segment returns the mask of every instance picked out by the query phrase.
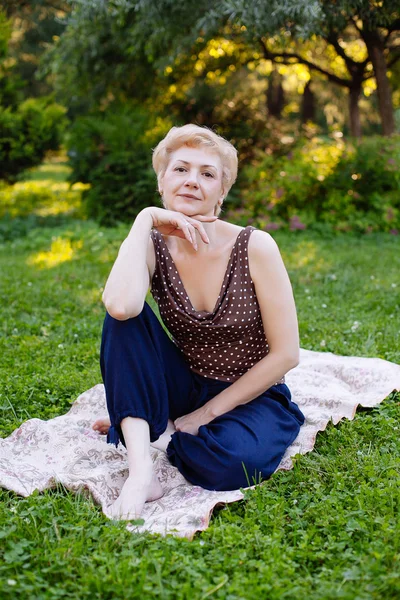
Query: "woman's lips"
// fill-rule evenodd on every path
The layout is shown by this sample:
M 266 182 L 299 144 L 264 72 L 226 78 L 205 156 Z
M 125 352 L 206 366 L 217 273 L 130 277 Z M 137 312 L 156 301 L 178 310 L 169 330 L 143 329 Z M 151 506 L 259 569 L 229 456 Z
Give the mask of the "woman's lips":
M 192 199 L 200 200 L 200 199 L 196 197 L 191 195 L 179 194 L 179 196 Z

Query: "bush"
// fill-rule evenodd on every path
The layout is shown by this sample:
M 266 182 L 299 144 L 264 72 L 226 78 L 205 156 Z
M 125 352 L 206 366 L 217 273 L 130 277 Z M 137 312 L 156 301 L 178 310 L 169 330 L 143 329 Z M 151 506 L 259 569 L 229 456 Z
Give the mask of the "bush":
M 379 231 L 391 231 L 395 234 L 400 228 L 400 175 L 398 169 L 400 162 L 400 136 L 385 138 L 377 136 L 354 142 L 316 138 L 303 141 L 283 157 L 265 156 L 260 155 L 256 163 L 244 168 L 244 176 L 248 181 L 243 193 L 245 201 L 242 216 L 267 229 L 286 227 L 292 229 L 319 228 L 321 224 L 328 224 L 337 230 L 366 232 Z
M 49 97 L 43 98 L 29 99 L 19 105 L 16 109 L 0 107 L 0 178 L 11 183 L 16 180 L 18 174 L 30 167 L 39 165 L 42 161 L 47 150 L 56 150 L 60 146 L 66 125 L 65 108 L 55 103 Z
M 114 107 L 104 114 L 78 118 L 72 127 L 67 140 L 68 154 L 72 171 L 70 180 L 74 182 L 78 181 L 91 184 L 91 188 L 83 193 L 88 215 L 98 220 L 101 224 L 112 225 L 119 221 L 132 221 L 139 211 L 150 205 L 160 205 L 156 177 L 151 164 L 152 149 L 171 127 L 172 123 L 151 117 L 143 110 L 136 107 Z

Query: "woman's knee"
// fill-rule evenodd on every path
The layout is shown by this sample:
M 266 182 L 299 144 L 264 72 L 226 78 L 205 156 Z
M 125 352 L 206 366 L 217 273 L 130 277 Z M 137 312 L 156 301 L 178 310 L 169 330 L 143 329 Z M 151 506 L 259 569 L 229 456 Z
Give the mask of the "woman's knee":
M 175 432 L 167 449 L 167 455 L 171 463 L 192 483 L 209 490 L 220 491 L 228 491 L 250 486 L 259 482 L 263 475 L 254 459 L 238 455 L 219 446 L 215 448 L 200 436 L 194 436 L 180 432 Z

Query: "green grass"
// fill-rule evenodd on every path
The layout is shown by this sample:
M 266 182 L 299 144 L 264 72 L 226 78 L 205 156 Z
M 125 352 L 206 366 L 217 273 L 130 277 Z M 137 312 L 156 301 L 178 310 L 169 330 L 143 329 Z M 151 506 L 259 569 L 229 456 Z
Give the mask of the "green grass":
M 204 599 L 339 599 L 360 600 L 400 598 L 400 535 L 398 527 L 400 451 L 399 436 L 400 394 L 393 394 L 374 409 L 358 410 L 354 421 L 345 420 L 318 435 L 313 453 L 297 457 L 293 471 L 276 473 L 269 481 L 246 494 L 246 500 L 215 509 L 209 528 L 192 540 L 126 532 L 125 523 L 109 521 L 87 496 L 67 492 L 62 486 L 24 499 L 0 489 L 0 598 L 80 598 L 123 599 L 127 598 Z M 105 230 L 94 223 L 60 215 L 57 221 L 29 221 L 13 230 L 11 221 L 6 223 L 11 233 L 0 248 L 2 322 L 0 332 L 0 383 L 1 436 L 7 436 L 26 419 L 34 417 L 46 419 L 65 413 L 80 393 L 101 381 L 98 359 L 103 315 L 101 291 L 128 225 Z M 348 355 L 374 356 L 400 363 L 399 258 L 397 238 L 388 234 L 323 236 L 302 231 L 274 233 L 292 281 L 298 313 L 302 348 Z M 52 171 L 45 165 L 46 178 Z

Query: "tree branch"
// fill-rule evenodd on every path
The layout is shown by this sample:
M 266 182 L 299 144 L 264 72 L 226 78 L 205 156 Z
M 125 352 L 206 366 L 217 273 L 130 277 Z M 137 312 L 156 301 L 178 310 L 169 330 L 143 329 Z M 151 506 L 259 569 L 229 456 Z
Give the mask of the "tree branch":
M 332 30 L 326 37 L 327 42 L 332 45 L 336 52 L 344 61 L 349 72 L 352 73 L 354 68 L 358 68 L 359 65 L 362 65 L 362 63 L 359 63 L 347 55 L 344 50 L 340 45 L 338 39 L 336 35 Z
M 280 52 L 279 53 L 270 51 L 265 44 L 264 40 L 260 37 L 259 41 L 261 45 L 265 59 L 277 62 L 275 58 L 281 58 L 285 59 L 280 64 L 297 64 L 289 61 L 294 58 L 297 63 L 303 64 L 311 69 L 324 75 L 332 82 L 344 87 L 350 88 L 352 83 L 351 79 L 344 79 L 335 75 L 302 57 L 296 53 Z
M 397 19 L 388 27 L 387 28 L 388 32 L 384 40 L 385 45 L 386 45 L 392 33 L 396 31 L 400 31 L 400 18 L 398 19 Z

